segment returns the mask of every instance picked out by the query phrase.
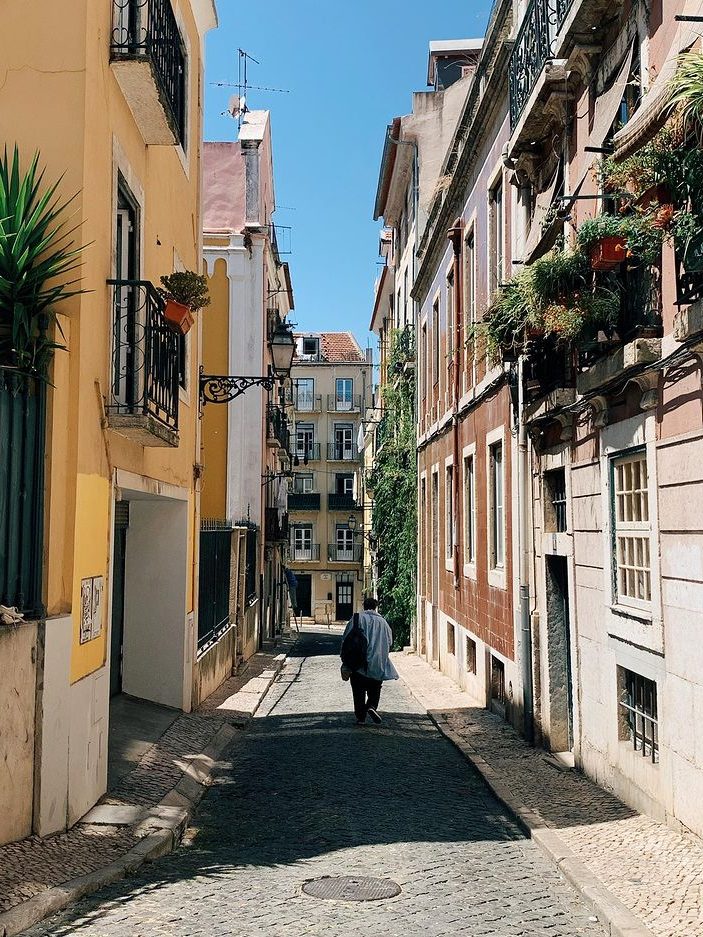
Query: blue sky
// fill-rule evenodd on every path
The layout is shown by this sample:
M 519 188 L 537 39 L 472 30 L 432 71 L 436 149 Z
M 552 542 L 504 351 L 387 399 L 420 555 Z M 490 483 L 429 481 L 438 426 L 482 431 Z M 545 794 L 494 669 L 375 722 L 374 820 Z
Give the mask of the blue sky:
M 242 47 L 261 63 L 249 65 L 249 83 L 287 90 L 291 93 L 249 92 L 248 107 L 271 110 L 277 199 L 276 224 L 292 227 L 290 263 L 296 303 L 295 319 L 304 330 L 351 329 L 365 346 L 377 272 L 378 224 L 371 219 L 385 129 L 392 117 L 410 111 L 412 91 L 425 89 L 428 40 L 483 36 L 492 0 L 445 0 L 438 8 L 419 0 L 357 0 L 353 3 L 323 3 L 318 0 L 269 0 L 266 4 L 236 0 L 218 0 L 220 27 L 209 35 L 207 49 L 205 139 L 212 140 L 236 139 L 237 123 L 222 113 L 236 88 L 216 87 L 211 83 L 237 80 L 237 48 Z

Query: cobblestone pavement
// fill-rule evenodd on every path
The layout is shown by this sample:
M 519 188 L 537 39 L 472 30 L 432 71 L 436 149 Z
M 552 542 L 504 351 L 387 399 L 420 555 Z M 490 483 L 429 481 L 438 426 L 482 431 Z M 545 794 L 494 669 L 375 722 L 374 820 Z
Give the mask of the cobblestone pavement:
M 27 933 L 27 937 L 78 935 L 85 937 L 218 937 L 222 935 L 289 937 L 313 934 L 328 937 L 440 937 L 444 935 L 507 937 L 603 937 L 605 931 L 567 884 L 506 814 L 468 763 L 438 731 L 400 682 L 386 687 L 382 701 L 384 725 L 356 727 L 350 713 L 350 689 L 339 680 L 338 635 L 307 633 L 301 639 L 254 721 L 235 742 L 187 834 L 183 848 Z M 391 878 L 403 887 L 399 897 L 371 903 L 324 901 L 301 894 L 304 881 L 331 874 Z
M 558 832 L 565 845 L 658 937 L 701 937 L 703 933 L 703 842 L 693 834 L 679 833 L 649 817 L 635 811 L 575 770 L 562 770 L 545 752 L 528 747 L 513 729 L 481 707 L 467 708 L 470 700 L 451 681 L 414 655 L 393 656 L 404 680 L 419 693 L 428 708 L 444 716 L 450 728 L 470 745 L 509 787 L 516 800 L 537 813 Z
M 140 841 L 131 828 L 78 824 L 68 832 L 43 839 L 33 836 L 19 842 L 0 847 L 0 912 L 11 908 L 51 887 L 95 871 L 122 856 Z M 136 766 L 102 799 L 104 803 L 154 806 L 177 784 L 190 757 L 197 755 L 205 749 L 222 725 L 223 714 L 214 709 L 221 701 L 240 690 L 245 683 L 271 666 L 277 650 L 269 654 L 257 654 L 240 673 L 224 683 L 217 694 L 209 698 L 198 712 L 180 716 L 167 730 Z

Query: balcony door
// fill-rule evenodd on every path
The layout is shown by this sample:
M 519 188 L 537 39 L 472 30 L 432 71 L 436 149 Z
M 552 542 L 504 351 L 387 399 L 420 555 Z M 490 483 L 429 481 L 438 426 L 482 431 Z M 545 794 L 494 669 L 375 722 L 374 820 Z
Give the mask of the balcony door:
M 301 526 L 294 527 L 293 536 L 293 556 L 294 560 L 312 560 L 312 525 Z
M 353 400 L 353 380 L 350 378 L 336 378 L 335 407 L 337 411 L 348 411 L 352 410 Z
M 310 412 L 314 410 L 314 378 L 306 378 L 296 380 L 296 393 L 295 406 L 299 411 Z
M 354 476 L 349 474 L 337 474 L 335 477 L 335 493 L 339 495 L 352 497 L 353 493 L 354 481 Z
M 354 532 L 346 526 L 339 525 L 336 529 L 336 555 L 337 561 L 353 561 Z
M 113 398 L 117 404 L 131 411 L 138 397 L 138 384 L 140 365 L 135 359 L 137 343 L 139 293 L 134 281 L 139 279 L 139 215 L 136 203 L 120 177 L 118 182 L 117 205 L 115 221 L 115 279 L 117 283 L 114 294 L 113 377 Z
M 353 456 L 353 426 L 345 424 L 336 424 L 334 431 L 334 447 L 336 460 L 352 460 Z
M 298 423 L 296 431 L 296 455 L 301 458 L 309 457 L 313 454 L 314 438 L 314 425 Z

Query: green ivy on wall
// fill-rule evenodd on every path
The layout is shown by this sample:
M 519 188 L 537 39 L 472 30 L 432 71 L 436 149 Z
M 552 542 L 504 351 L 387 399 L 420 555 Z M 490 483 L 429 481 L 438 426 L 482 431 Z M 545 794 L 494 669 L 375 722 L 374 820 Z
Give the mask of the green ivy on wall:
M 416 613 L 417 494 L 416 442 L 414 404 L 415 389 L 414 368 L 405 366 L 414 358 L 412 330 L 396 330 L 392 337 L 386 384 L 381 388 L 385 413 L 377 436 L 378 446 L 369 482 L 373 495 L 372 526 L 378 541 L 377 554 L 379 608 L 393 630 L 395 648 L 399 649 L 409 644 L 412 624 Z

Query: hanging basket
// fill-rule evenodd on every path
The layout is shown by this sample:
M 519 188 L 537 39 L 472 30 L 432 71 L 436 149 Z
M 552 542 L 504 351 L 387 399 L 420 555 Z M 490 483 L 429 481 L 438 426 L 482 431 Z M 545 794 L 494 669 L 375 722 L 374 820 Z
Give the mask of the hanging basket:
M 604 271 L 611 270 L 617 267 L 626 260 L 627 252 L 627 246 L 625 238 L 618 236 L 608 236 L 601 239 L 594 243 L 590 250 L 591 268 L 597 271 Z
M 167 300 L 164 312 L 164 318 L 170 329 L 180 335 L 186 335 L 190 330 L 194 322 L 194 317 L 189 307 L 174 300 Z

